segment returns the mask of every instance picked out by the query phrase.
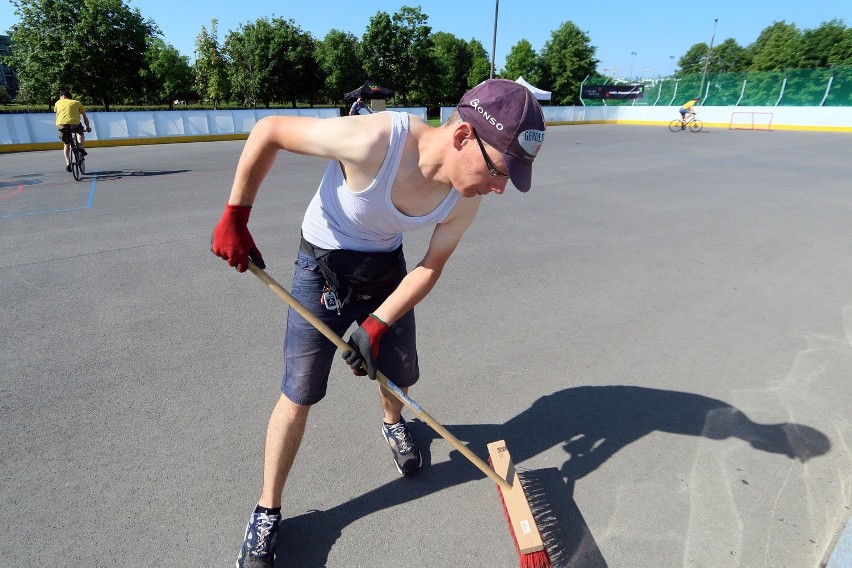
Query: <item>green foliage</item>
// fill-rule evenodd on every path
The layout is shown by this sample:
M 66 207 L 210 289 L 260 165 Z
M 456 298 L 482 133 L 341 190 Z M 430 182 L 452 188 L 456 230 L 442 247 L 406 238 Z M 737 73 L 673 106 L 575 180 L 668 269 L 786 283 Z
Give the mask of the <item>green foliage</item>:
M 147 102 L 158 104 L 167 103 L 171 109 L 175 99 L 188 99 L 193 83 L 193 75 L 188 57 L 180 54 L 177 49 L 158 38 L 149 38 L 148 48 L 145 54 L 146 65 L 140 72 L 144 98 Z
M 345 93 L 362 84 L 365 79 L 365 74 L 358 56 L 359 40 L 351 33 L 338 30 L 331 30 L 322 41 L 317 42 L 315 50 L 315 56 L 323 82 L 320 92 L 321 97 L 329 101 L 342 101 Z
M 228 33 L 220 45 L 216 19 L 198 33 L 193 65 L 162 39 L 156 25 L 125 5 L 129 0 L 10 0 L 20 20 L 10 31 L 13 42 L 12 54 L 1 59 L 16 68 L 20 86 L 16 101 L 34 105 L 51 105 L 60 86 L 68 87 L 90 110 L 94 103 L 107 110 L 117 104 L 171 103 L 175 99 L 200 99 L 217 107 L 236 103 L 244 107 L 308 104 L 339 104 L 342 95 L 368 79 L 396 90 L 392 105 L 453 106 L 464 92 L 490 76 L 491 56 L 478 39 L 464 40 L 446 32 L 433 32 L 421 7 L 402 6 L 396 13 L 376 12 L 360 39 L 348 31 L 332 30 L 319 41 L 290 20 L 268 17 L 247 23 Z M 708 51 L 707 43 L 696 43 L 678 60 L 677 81 L 647 84 L 646 98 L 633 104 L 677 104 L 697 94 L 705 77 L 709 104 L 736 104 L 744 77 L 748 79 L 742 104 L 776 104 L 784 77 L 788 86 L 780 104 L 818 104 L 825 95 L 827 75 L 792 72 L 797 69 L 832 68 L 833 83 L 824 104 L 850 104 L 852 97 L 848 67 L 852 68 L 852 29 L 836 18 L 813 29 L 800 31 L 795 25 L 777 21 L 763 30 L 755 42 L 745 47 L 728 38 Z M 578 104 L 580 83 L 589 76 L 587 84 L 610 82 L 610 78 L 596 77 L 598 63 L 590 37 L 571 22 L 561 23 L 538 54 L 526 38 L 513 45 L 498 76 L 514 80 L 520 75 L 541 88 L 552 91 L 554 104 Z
M 711 73 L 725 73 L 743 71 L 747 70 L 750 64 L 750 57 L 747 49 L 740 46 L 733 38 L 728 38 L 717 46 L 713 47 L 710 63 L 707 70 Z
M 539 83 L 541 78 L 538 57 L 530 42 L 526 39 L 522 39 L 511 48 L 509 53 L 506 58 L 506 62 L 504 67 L 500 72 L 500 76 L 508 79 L 515 80 L 520 77 L 535 85 Z
M 770 71 L 797 67 L 800 59 L 801 35 L 795 24 L 787 24 L 782 20 L 763 30 L 756 40 L 749 48 L 752 60 L 751 69 L 757 71 Z
M 68 87 L 79 99 L 100 101 L 106 109 L 115 101 L 124 99 L 139 91 L 139 71 L 145 67 L 145 55 L 148 40 L 160 32 L 152 21 L 143 19 L 138 9 L 131 9 L 120 0 L 11 0 L 21 21 L 11 28 L 13 46 L 11 61 L 17 72 L 21 86 L 21 97 L 26 101 L 53 101 L 60 86 Z
M 852 28 L 847 28 L 841 20 L 834 19 L 823 23 L 818 28 L 811 30 L 805 30 L 802 35 L 799 66 L 805 68 L 833 67 L 838 66 L 852 66 Z
M 212 101 L 214 109 L 218 108 L 221 101 L 230 95 L 230 87 L 228 73 L 228 63 L 218 40 L 218 21 L 214 17 L 211 21 L 211 30 L 209 34 L 204 25 L 196 39 L 195 88 L 202 98 Z
M 599 61 L 594 58 L 596 48 L 591 45 L 589 36 L 578 28 L 574 23 L 569 21 L 564 23 L 556 30 L 551 33 L 551 38 L 545 44 L 541 54 L 542 81 L 540 87 L 552 91 L 552 100 L 561 105 L 579 104 L 580 86 L 584 79 L 595 72 Z
M 472 68 L 473 56 L 468 47 L 468 43 L 452 34 L 444 32 L 438 32 L 433 35 L 433 47 L 431 55 L 437 68 L 435 86 L 433 93 L 433 100 L 444 106 L 451 106 L 456 104 L 464 93 L 469 89 L 467 78 L 468 71 Z
M 403 105 L 410 104 L 413 94 L 419 94 L 418 98 L 431 91 L 433 82 L 439 70 L 432 60 L 432 47 L 431 28 L 427 24 L 428 16 L 422 13 L 419 7 L 402 6 L 392 17 L 385 12 L 379 12 L 371 19 L 360 45 L 360 53 L 364 70 L 369 79 L 395 90 Z
M 468 42 L 468 52 L 472 61 L 467 76 L 467 85 L 468 89 L 477 85 L 490 77 L 491 71 L 491 66 L 490 59 L 486 50 L 482 44 L 477 39 L 473 39 Z
M 709 47 L 705 42 L 693 44 L 688 50 L 678 61 L 678 66 L 677 75 L 687 75 L 703 72 L 704 65 Z

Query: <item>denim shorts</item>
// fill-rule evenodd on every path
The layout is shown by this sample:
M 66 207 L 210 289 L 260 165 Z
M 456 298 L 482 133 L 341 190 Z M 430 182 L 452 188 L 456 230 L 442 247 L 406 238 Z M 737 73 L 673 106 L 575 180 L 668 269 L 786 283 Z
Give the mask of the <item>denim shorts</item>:
M 291 307 L 288 312 L 284 343 L 285 368 L 281 386 L 282 393 L 293 402 L 300 405 L 313 405 L 323 399 L 326 393 L 329 374 L 337 348 Z M 365 300 L 350 301 L 341 310 L 340 316 L 336 310 L 327 310 L 320 300 L 326 282 L 314 258 L 300 249 L 296 262 L 291 294 L 311 312 L 317 316 L 341 337 L 353 323 L 360 323 L 372 312 L 377 309 L 396 287 L 405 275 L 405 260 L 401 258 L 400 279 L 385 292 Z M 382 336 L 376 367 L 400 388 L 413 385 L 419 378 L 414 310 L 410 310 Z M 347 367 L 346 374 L 352 379 L 370 381 L 364 377 L 355 377 Z

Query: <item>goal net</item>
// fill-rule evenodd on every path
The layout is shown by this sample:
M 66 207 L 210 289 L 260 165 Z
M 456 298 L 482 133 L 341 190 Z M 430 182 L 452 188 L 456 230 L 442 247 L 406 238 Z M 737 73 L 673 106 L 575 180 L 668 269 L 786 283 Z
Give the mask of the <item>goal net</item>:
M 767 112 L 757 112 L 740 111 L 732 113 L 729 128 L 731 130 L 758 130 L 767 131 L 771 130 L 771 126 L 774 114 Z

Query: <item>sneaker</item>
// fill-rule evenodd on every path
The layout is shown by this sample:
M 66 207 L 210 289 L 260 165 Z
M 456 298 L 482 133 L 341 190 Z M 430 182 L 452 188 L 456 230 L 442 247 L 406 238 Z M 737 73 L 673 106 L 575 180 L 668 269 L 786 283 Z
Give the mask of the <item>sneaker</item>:
M 72 170 L 71 166 L 70 165 L 66 165 L 66 172 L 71 172 Z
M 415 445 L 413 441 L 404 419 L 401 419 L 398 423 L 390 425 L 383 424 L 382 432 L 386 440 L 392 451 L 395 464 L 399 472 L 403 475 L 409 475 L 420 469 L 422 462 L 421 454 Z
M 253 512 L 246 529 L 243 546 L 236 562 L 236 568 L 272 568 L 274 564 L 278 526 L 282 518 L 281 514 L 270 514 Z
M 83 149 L 81 147 L 80 152 L 81 156 L 85 157 L 86 155 L 87 157 L 87 152 Z

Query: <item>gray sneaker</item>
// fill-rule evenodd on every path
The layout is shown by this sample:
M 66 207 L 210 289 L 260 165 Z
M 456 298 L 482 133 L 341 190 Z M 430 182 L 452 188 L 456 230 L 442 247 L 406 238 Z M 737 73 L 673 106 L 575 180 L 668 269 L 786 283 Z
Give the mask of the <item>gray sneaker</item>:
M 420 453 L 413 441 L 404 419 L 401 419 L 398 423 L 391 425 L 383 424 L 382 432 L 384 437 L 391 449 L 396 467 L 402 475 L 409 475 L 417 471 L 422 466 L 422 458 Z
M 253 512 L 246 529 L 243 546 L 236 562 L 236 568 L 273 568 L 274 563 L 278 526 L 282 518 L 280 514 L 271 514 Z

